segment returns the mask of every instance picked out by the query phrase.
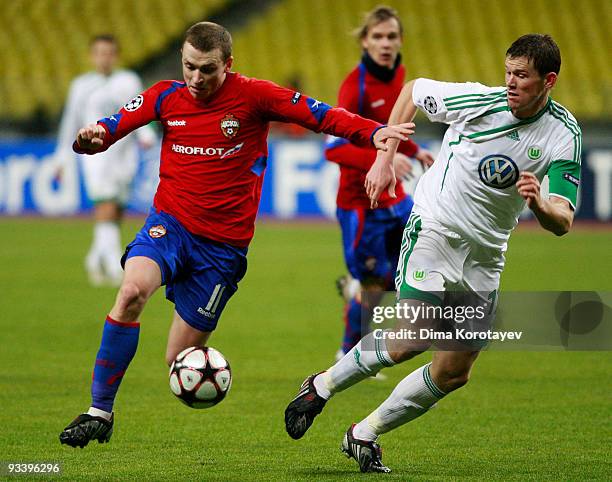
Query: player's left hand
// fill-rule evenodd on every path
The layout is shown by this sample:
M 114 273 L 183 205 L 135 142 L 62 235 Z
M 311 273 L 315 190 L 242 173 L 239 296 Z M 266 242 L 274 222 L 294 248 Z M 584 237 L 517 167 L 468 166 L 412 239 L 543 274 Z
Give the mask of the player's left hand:
M 410 123 L 406 123 L 388 126 L 378 129 L 373 136 L 373 144 L 378 150 L 387 151 L 386 141 L 391 138 L 401 140 L 399 141 L 404 141 L 408 140 L 408 136 L 414 133 L 415 124 L 411 122 Z
M 527 201 L 527 205 L 530 209 L 535 210 L 539 209 L 541 205 L 540 188 L 540 183 L 536 176 L 533 173 L 526 171 L 520 173 L 518 182 L 516 183 L 516 187 L 519 194 Z
M 430 151 L 421 148 L 417 152 L 415 156 L 415 160 L 416 159 L 420 162 L 423 167 L 423 168 L 427 168 L 431 166 L 434 162 L 435 160 L 433 156 Z
M 396 198 L 395 190 L 396 180 L 393 161 L 390 157 L 390 153 L 379 151 L 376 159 L 367 174 L 364 185 L 368 196 L 371 202 L 371 209 L 375 209 L 378 205 L 378 200 L 384 189 L 388 187 L 388 191 L 391 198 Z

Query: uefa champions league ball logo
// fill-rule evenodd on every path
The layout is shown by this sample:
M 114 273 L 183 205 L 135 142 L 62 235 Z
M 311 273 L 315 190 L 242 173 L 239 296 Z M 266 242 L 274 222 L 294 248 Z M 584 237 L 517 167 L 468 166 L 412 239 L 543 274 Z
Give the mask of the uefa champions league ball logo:
M 143 104 L 144 100 L 142 95 L 139 95 L 134 98 L 124 105 L 124 109 L 127 111 L 131 112 L 136 110 L 140 108 Z
M 428 96 L 426 97 L 425 97 L 423 105 L 424 105 L 424 109 L 429 113 L 434 115 L 437 111 L 437 104 L 433 96 Z

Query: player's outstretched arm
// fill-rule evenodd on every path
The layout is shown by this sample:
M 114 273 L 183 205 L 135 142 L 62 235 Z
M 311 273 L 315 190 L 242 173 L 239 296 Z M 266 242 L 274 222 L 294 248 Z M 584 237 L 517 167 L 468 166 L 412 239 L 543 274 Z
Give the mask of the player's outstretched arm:
M 395 138 L 389 138 L 386 142 L 386 150 L 380 149 L 376 159 L 366 176 L 365 186 L 367 194 L 370 199 L 372 209 L 376 208 L 378 204 L 378 200 L 382 192 L 387 188 L 391 197 L 395 197 L 395 187 L 396 181 L 393 166 L 393 162 L 399 143 L 399 139 Z M 411 122 L 416 113 L 416 106 L 413 101 L 412 94 L 415 80 L 413 80 L 405 84 L 392 110 L 389 120 L 390 125 L 406 123 Z
M 543 228 L 554 233 L 558 236 L 562 236 L 568 232 L 573 222 L 574 212 L 568 201 L 560 197 L 552 196 L 547 199 L 540 198 L 540 182 L 533 173 L 525 171 L 521 173 L 516 186 L 519 193 L 527 202 L 527 206 L 531 209 L 534 214 Z
M 92 124 L 80 129 L 77 134 L 76 141 L 77 145 L 83 150 L 91 152 L 97 152 L 102 148 L 106 134 L 104 127 L 98 124 Z

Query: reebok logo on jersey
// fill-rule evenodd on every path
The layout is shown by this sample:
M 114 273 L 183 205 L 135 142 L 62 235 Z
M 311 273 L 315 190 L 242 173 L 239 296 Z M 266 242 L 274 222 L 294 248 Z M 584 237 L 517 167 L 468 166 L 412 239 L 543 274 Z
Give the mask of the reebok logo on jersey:
M 299 102 L 299 98 L 300 99 L 302 94 L 298 92 L 295 92 L 292 97 L 291 102 L 291 103 L 295 105 L 296 104 Z
M 142 95 L 139 95 L 134 98 L 124 105 L 124 109 L 127 111 L 132 112 L 138 109 L 143 105 L 144 99 Z
M 167 125 L 171 127 L 178 126 L 186 126 L 186 121 L 184 120 L 175 120 L 171 121 L 167 121 Z
M 572 175 L 568 173 L 564 173 L 563 176 L 564 179 L 577 186 L 578 187 L 580 182 L 579 179 Z

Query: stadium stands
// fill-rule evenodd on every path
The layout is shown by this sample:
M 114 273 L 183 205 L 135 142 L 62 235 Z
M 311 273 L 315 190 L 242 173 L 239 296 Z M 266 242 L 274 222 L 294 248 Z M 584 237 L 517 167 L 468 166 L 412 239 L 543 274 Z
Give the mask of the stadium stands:
M 100 2 L 93 0 L 13 0 L 3 3 L 0 19 L 0 83 L 0 117 L 20 120 L 32 115 L 38 108 L 54 115 L 62 108 L 71 79 L 90 68 L 88 61 L 88 42 L 93 35 L 101 33 L 114 33 L 119 39 L 123 47 L 122 55 L 125 65 L 133 66 L 164 52 L 172 41 L 181 36 L 186 26 L 219 10 L 228 0 L 107 0 Z
M 405 23 L 405 61 L 409 76 L 424 76 L 456 81 L 475 80 L 492 85 L 503 83 L 502 56 L 511 41 L 521 34 L 534 31 L 550 33 L 557 39 L 563 54 L 562 79 L 553 96 L 581 118 L 610 117 L 612 102 L 612 82 L 609 65 L 609 48 L 611 41 L 612 2 L 605 0 L 516 0 L 510 4 L 499 0 L 340 0 L 278 0 L 247 21 L 243 28 L 234 30 L 235 69 L 249 75 L 272 79 L 282 84 L 299 77 L 304 90 L 334 104 L 339 82 L 358 60 L 359 48 L 349 33 L 360 22 L 360 14 L 378 3 L 386 3 L 398 9 Z M 62 107 L 71 78 L 89 68 L 87 51 L 89 38 L 96 33 L 115 32 L 123 46 L 123 58 L 126 65 L 134 66 L 161 55 L 182 33 L 189 24 L 221 11 L 231 2 L 227 0 L 107 0 L 101 3 L 94 0 L 13 0 L 4 2 L 0 18 L 0 118 L 25 119 L 39 108 L 55 116 Z
M 521 34 L 533 32 L 550 33 L 558 42 L 562 51 L 562 81 L 554 92 L 554 97 L 581 118 L 609 117 L 612 105 L 612 81 L 609 65 L 609 50 L 612 40 L 610 29 L 612 17 L 612 3 L 608 0 L 517 0 L 511 3 L 493 0 L 390 0 L 383 2 L 364 0 L 287 0 L 277 4 L 262 16 L 253 20 L 246 28 L 234 33 L 235 69 L 247 74 L 269 78 L 281 83 L 298 74 L 303 80 L 304 90 L 334 104 L 339 83 L 348 71 L 354 67 L 359 55 L 359 48 L 349 32 L 360 22 L 359 12 L 364 12 L 381 2 L 397 8 L 405 23 L 405 63 L 410 77 L 422 76 L 454 81 L 473 80 L 496 86 L 503 82 L 503 54 L 512 41 Z

